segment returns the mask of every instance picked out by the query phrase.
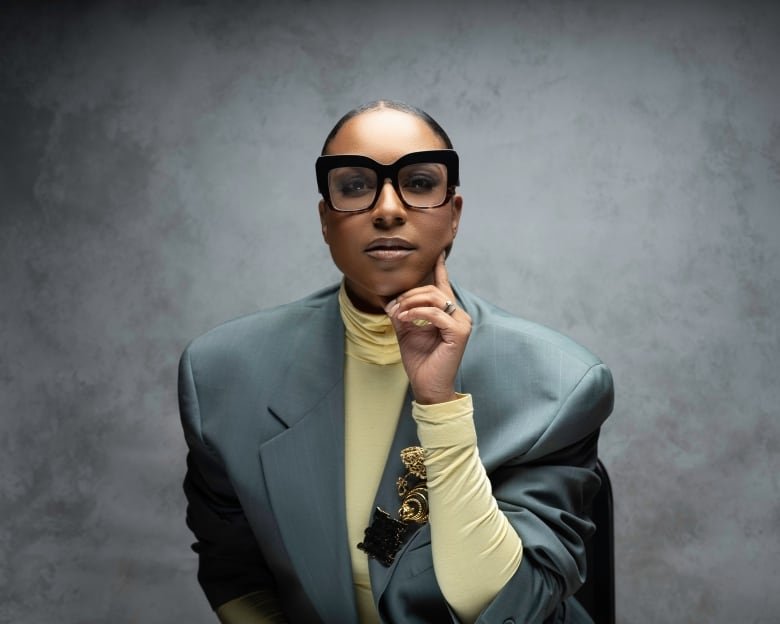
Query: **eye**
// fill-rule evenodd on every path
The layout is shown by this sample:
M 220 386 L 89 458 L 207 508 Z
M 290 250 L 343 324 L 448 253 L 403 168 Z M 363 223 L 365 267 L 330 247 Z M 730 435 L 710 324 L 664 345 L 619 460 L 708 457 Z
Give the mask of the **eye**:
M 415 194 L 429 194 L 442 186 L 445 172 L 440 165 L 434 164 L 423 163 L 406 167 L 399 173 L 399 183 L 405 192 Z
M 431 191 L 436 186 L 436 182 L 427 176 L 421 175 L 417 175 L 410 178 L 404 182 L 404 188 L 405 190 L 417 193 L 426 193 Z
M 347 198 L 352 197 L 357 197 L 374 192 L 376 187 L 375 182 L 375 175 L 370 171 L 365 171 L 359 168 L 340 168 L 331 172 L 329 183 L 331 189 L 331 193 Z
M 361 194 L 373 189 L 369 189 L 369 184 L 366 178 L 357 176 L 352 178 L 340 181 L 339 190 L 344 196 L 356 195 Z

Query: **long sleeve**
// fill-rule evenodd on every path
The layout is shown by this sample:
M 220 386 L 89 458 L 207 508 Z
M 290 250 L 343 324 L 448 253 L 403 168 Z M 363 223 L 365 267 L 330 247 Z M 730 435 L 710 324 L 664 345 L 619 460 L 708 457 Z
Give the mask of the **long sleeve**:
M 418 435 L 425 452 L 433 558 L 436 577 L 444 596 L 462 622 L 474 622 L 480 613 L 515 573 L 522 559 L 522 541 L 500 510 L 492 493 L 491 485 L 479 457 L 471 397 L 465 394 L 455 401 L 436 405 L 421 405 L 414 403 L 413 414 L 418 426 Z
M 189 449 L 184 489 L 188 501 L 187 512 L 187 524 L 197 539 L 192 549 L 199 555 L 198 579 L 213 609 L 231 600 L 261 589 L 273 587 L 271 577 L 237 496 L 220 460 L 203 438 L 199 404 L 190 353 L 186 350 L 181 359 L 179 371 L 179 405 L 184 433 Z
M 278 604 L 275 592 L 268 590 L 260 590 L 232 600 L 220 606 L 216 611 L 218 617 L 221 624 L 286 624 L 286 620 Z

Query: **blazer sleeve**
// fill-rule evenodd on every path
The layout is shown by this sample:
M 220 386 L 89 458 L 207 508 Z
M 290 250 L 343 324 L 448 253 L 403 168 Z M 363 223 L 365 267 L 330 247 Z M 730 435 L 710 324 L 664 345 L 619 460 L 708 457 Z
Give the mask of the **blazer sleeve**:
M 601 363 L 591 366 L 562 403 L 550 424 L 527 453 L 503 464 L 490 475 L 495 499 L 523 541 L 523 558 L 517 571 L 495 598 L 483 611 L 477 620 L 478 624 L 494 624 L 508 622 L 531 624 L 542 623 L 559 608 L 561 602 L 577 591 L 585 579 L 586 568 L 585 542 L 594 531 L 594 524 L 585 512 L 600 487 L 600 481 L 595 472 L 599 427 L 611 411 L 613 402 L 612 378 L 608 369 Z
M 198 540 L 192 546 L 199 558 L 198 580 L 212 608 L 216 610 L 222 604 L 255 591 L 273 587 L 272 578 L 222 462 L 204 436 L 199 405 L 197 385 L 193 371 L 190 346 L 180 359 L 178 385 L 180 414 L 185 437 L 189 448 L 184 490 L 188 502 L 185 522 Z

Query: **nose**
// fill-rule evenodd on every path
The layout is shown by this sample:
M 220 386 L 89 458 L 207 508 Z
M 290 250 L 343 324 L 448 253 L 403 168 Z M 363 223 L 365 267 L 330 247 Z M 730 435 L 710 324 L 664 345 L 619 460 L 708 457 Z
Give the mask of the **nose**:
M 395 190 L 390 179 L 386 179 L 374 206 L 372 210 L 372 215 L 374 224 L 379 227 L 405 223 L 407 215 L 405 205 Z

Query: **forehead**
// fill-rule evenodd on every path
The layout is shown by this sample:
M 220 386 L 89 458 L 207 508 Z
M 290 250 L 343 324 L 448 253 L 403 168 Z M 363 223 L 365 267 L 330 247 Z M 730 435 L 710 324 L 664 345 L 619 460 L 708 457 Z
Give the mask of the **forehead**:
M 328 146 L 327 154 L 358 154 L 367 156 L 381 163 L 391 163 L 408 153 L 417 151 L 446 148 L 444 142 L 428 125 L 425 121 L 412 114 L 392 109 L 379 109 L 360 114 L 345 123 Z

